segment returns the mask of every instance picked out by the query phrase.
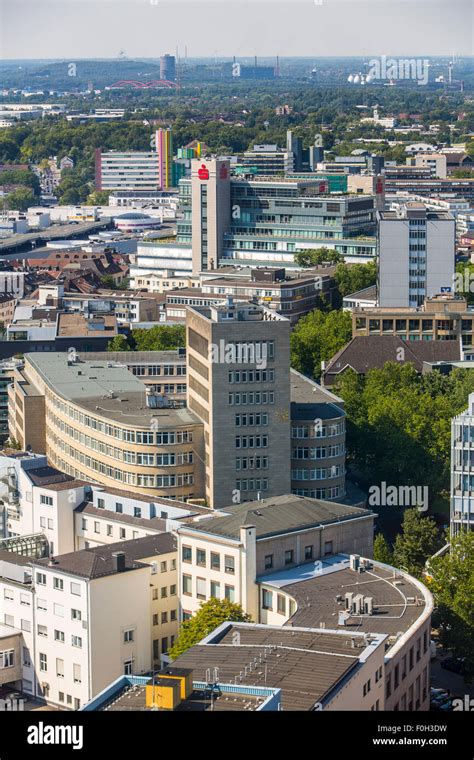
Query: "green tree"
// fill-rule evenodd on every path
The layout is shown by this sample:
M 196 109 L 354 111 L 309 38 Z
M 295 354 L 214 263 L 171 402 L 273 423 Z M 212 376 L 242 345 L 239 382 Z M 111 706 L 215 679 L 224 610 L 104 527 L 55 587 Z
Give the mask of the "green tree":
M 316 249 L 307 249 L 296 252 L 294 258 L 296 264 L 303 268 L 313 267 L 323 264 L 336 264 L 344 261 L 343 255 L 333 249 L 329 249 L 325 247 L 323 247 Z
M 130 345 L 126 336 L 119 334 L 114 337 L 108 344 L 107 351 L 114 352 L 123 351 L 127 351 L 131 350 Z
M 415 507 L 405 510 L 402 525 L 402 533 L 397 535 L 394 546 L 393 559 L 394 565 L 421 579 L 426 562 L 440 547 L 441 543 L 436 524 L 433 518 L 426 516 Z
M 229 601 L 227 599 L 221 600 L 214 598 L 210 598 L 207 602 L 202 603 L 195 615 L 181 625 L 178 636 L 174 644 L 168 652 L 172 660 L 178 657 L 209 634 L 222 623 L 227 621 L 238 622 L 251 622 L 250 616 L 245 613 L 240 605 Z
M 424 580 L 434 597 L 439 621 L 440 640 L 443 646 L 453 651 L 455 655 L 465 657 L 466 677 L 470 682 L 474 676 L 474 531 L 463 531 L 451 539 L 450 551 L 429 561 L 426 575 Z
M 389 565 L 393 565 L 393 554 L 389 544 L 385 537 L 382 533 L 378 533 L 375 537 L 374 541 L 373 554 L 375 560 Z
M 90 205 L 107 206 L 109 202 L 109 195 L 110 195 L 109 191 L 100 191 L 96 190 L 89 194 L 86 202 Z
M 153 351 L 174 349 L 185 346 L 185 326 L 178 324 L 173 326 L 163 325 L 156 325 L 148 329 L 139 329 L 133 330 L 133 337 L 136 351 Z
M 376 284 L 377 274 L 377 265 L 375 261 L 371 261 L 365 264 L 356 264 L 350 265 L 343 263 L 337 264 L 334 277 L 337 284 L 339 293 L 343 297 L 347 295 L 369 287 Z
M 352 338 L 352 324 L 351 315 L 347 312 L 334 310 L 327 313 L 314 310 L 300 319 L 292 332 L 290 340 L 291 352 L 291 364 L 295 369 L 318 379 L 321 373 L 321 361 L 327 361 Z
M 29 207 L 36 203 L 36 197 L 32 189 L 28 187 L 17 187 L 16 189 L 7 194 L 6 203 L 8 209 L 24 211 Z

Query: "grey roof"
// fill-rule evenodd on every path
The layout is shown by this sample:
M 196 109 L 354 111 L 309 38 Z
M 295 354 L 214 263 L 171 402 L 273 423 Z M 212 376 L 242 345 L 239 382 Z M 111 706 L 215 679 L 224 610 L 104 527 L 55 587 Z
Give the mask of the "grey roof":
M 186 360 L 185 350 L 180 351 L 176 350 L 152 351 L 137 351 L 111 352 L 107 351 L 95 352 L 78 352 L 81 359 L 88 361 L 97 361 L 115 362 L 128 365 L 131 364 L 156 364 L 175 363 L 184 364 Z
M 298 631 L 287 628 L 276 628 L 256 625 L 244 626 L 236 624 L 228 627 L 220 639 L 211 643 L 195 645 L 177 659 L 172 666 L 192 668 L 194 680 L 205 680 L 207 668 L 219 667 L 219 680 L 224 683 L 233 681 L 255 657 L 257 662 L 267 647 L 267 659 L 242 678 L 242 685 L 266 686 L 280 689 L 283 710 L 310 710 L 328 694 L 357 664 L 359 651 L 351 647 L 351 637 L 317 631 Z M 239 645 L 234 642 L 235 631 L 240 635 Z M 269 651 L 271 645 L 274 651 Z
M 340 398 L 314 381 L 291 368 L 290 371 L 291 421 L 304 420 L 312 420 L 319 419 L 323 420 L 336 419 L 345 416 L 344 408 L 344 401 Z
M 109 509 L 99 508 L 95 507 L 91 502 L 84 502 L 75 508 L 74 512 L 81 514 L 95 516 L 114 522 L 118 522 L 139 527 L 147 528 L 162 532 L 166 530 L 166 520 L 159 517 L 154 517 L 149 519 L 136 517 L 130 514 L 116 512 Z
M 326 501 L 289 494 L 245 503 L 225 508 L 219 516 L 202 520 L 186 527 L 186 530 L 198 531 L 225 536 L 238 539 L 240 535 L 240 527 L 248 525 L 255 525 L 257 539 L 335 522 L 343 521 L 365 516 L 374 518 L 375 514 L 370 510 L 350 506 L 330 501 Z
M 325 379 L 331 375 L 336 375 L 348 368 L 353 368 L 358 374 L 364 374 L 373 368 L 382 368 L 386 362 L 397 360 L 397 351 L 403 347 L 405 359 L 401 363 L 412 362 L 419 373 L 423 370 L 423 362 L 460 360 L 460 347 L 458 341 L 445 341 L 441 340 L 427 341 L 404 341 L 400 337 L 390 335 L 384 336 L 375 335 L 353 337 L 350 342 L 333 356 L 327 364 L 324 374 Z
M 365 616 L 355 615 L 348 619 L 344 628 L 348 633 L 359 632 L 394 635 L 401 631 L 406 632 L 425 610 L 426 605 L 421 591 L 399 572 L 394 578 L 394 572 L 376 564 L 372 570 L 361 573 L 345 568 L 317 575 L 310 579 L 284 585 L 284 591 L 292 596 L 297 602 L 297 612 L 286 622 L 287 626 L 318 627 L 324 625 L 335 630 L 338 626 L 338 613 L 344 610 L 344 602 L 336 603 L 336 596 L 342 595 L 346 592 L 360 593 L 373 598 L 374 614 Z M 408 597 L 418 601 L 407 603 Z M 263 577 L 261 583 L 268 583 Z
M 39 352 L 32 354 L 26 354 L 25 358 L 51 388 L 62 398 L 77 404 L 86 410 L 99 416 L 124 425 L 150 428 L 151 420 L 158 419 L 160 428 L 184 426 L 200 422 L 196 415 L 185 408 L 149 408 L 146 404 L 146 386 L 123 366 L 108 366 L 107 361 L 81 361 L 68 364 L 68 352 Z
M 343 300 L 360 299 L 358 298 L 372 300 L 376 301 L 377 295 L 377 285 L 372 285 L 370 286 L 350 294 L 346 295 Z
M 49 567 L 61 572 L 92 580 L 117 573 L 114 567 L 114 561 L 112 555 L 117 552 L 123 552 L 125 556 L 125 572 L 145 567 L 139 560 L 156 555 L 172 552 L 176 550 L 176 537 L 170 533 L 162 533 L 137 539 L 100 546 L 60 555 L 54 558 L 55 562 L 51 565 L 51 558 L 47 558 L 30 561 L 33 565 L 41 567 Z

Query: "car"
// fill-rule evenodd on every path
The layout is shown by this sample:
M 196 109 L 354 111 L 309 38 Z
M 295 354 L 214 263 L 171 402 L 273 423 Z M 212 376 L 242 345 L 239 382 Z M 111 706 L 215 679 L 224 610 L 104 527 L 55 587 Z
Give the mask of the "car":
M 465 672 L 465 662 L 464 658 L 452 657 L 448 657 L 441 661 L 441 667 L 446 670 L 461 675 Z

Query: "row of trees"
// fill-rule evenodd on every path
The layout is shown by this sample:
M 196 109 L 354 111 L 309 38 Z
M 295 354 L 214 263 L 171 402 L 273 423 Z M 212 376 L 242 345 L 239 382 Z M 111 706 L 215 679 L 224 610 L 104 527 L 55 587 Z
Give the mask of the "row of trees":
M 179 324 L 171 326 L 163 325 L 156 325 L 151 328 L 141 328 L 132 331 L 129 336 L 121 335 L 115 336 L 108 344 L 108 351 L 155 351 L 170 350 L 185 346 L 185 329 L 184 325 Z

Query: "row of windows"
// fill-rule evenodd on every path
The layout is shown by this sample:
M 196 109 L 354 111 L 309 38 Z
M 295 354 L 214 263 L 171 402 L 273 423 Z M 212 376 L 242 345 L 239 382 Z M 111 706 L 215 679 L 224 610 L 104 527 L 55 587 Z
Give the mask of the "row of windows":
M 235 587 L 224 583 L 224 595 L 222 598 L 222 584 L 217 581 L 207 582 L 205 578 L 196 578 L 195 595 L 198 599 L 203 600 L 210 598 L 220 599 L 223 598 L 231 602 L 235 602 Z M 189 575 L 183 575 L 182 579 L 183 589 L 183 595 L 188 596 L 193 596 L 193 578 Z
M 328 488 L 310 489 L 298 488 L 292 489 L 292 494 L 318 499 L 334 499 L 346 495 L 342 486 L 334 486 Z
M 230 371 L 228 374 L 228 379 L 229 383 L 233 383 L 274 382 L 275 372 L 272 368 L 267 370 L 246 370 Z
M 152 625 L 156 626 L 160 624 L 166 624 L 169 622 L 177 622 L 177 609 L 169 611 L 169 616 L 167 611 L 162 611 L 161 613 L 157 613 L 153 614 L 152 619 Z
M 268 425 L 268 413 L 250 413 L 248 414 L 239 414 L 235 415 L 235 423 L 236 427 L 266 426 Z
M 71 635 L 70 643 L 72 647 L 77 648 L 82 648 L 83 642 L 82 637 L 75 635 Z M 53 636 L 55 642 L 65 643 L 65 634 L 63 630 L 54 629 Z M 48 638 L 48 629 L 46 625 L 37 624 L 37 634 L 39 637 Z
M 256 479 L 240 479 L 236 480 L 236 490 L 245 492 L 248 491 L 264 491 L 268 490 L 268 478 L 258 478 Z
M 292 438 L 295 439 L 320 438 L 331 437 L 343 434 L 345 431 L 345 425 L 343 421 L 336 423 L 332 423 L 328 425 L 323 425 L 320 420 L 316 420 L 314 424 L 294 425 L 292 427 Z
M 269 458 L 266 456 L 255 456 L 251 457 L 239 457 L 235 459 L 236 465 L 236 470 L 249 470 L 268 469 L 269 463 Z
M 175 596 L 177 592 L 176 584 L 171 584 L 169 587 L 165 586 L 158 588 L 153 588 L 152 593 L 152 600 L 156 601 L 159 599 L 165 599 L 169 596 Z M 176 569 L 176 561 L 172 559 L 172 565 L 171 569 Z
M 316 480 L 321 480 L 343 476 L 344 472 L 344 468 L 340 465 L 335 465 L 329 468 L 305 469 L 292 469 L 291 474 L 291 478 L 293 481 Z
M 275 393 L 272 391 L 256 391 L 258 392 L 228 393 L 228 405 L 255 405 L 275 404 Z
M 64 579 L 57 576 L 53 576 L 53 587 L 55 590 L 62 591 L 64 590 Z M 47 574 L 40 572 L 36 572 L 36 584 L 44 586 L 48 585 L 47 582 Z M 81 595 L 81 584 L 74 582 L 70 582 L 69 586 L 71 594 L 79 596 Z
M 292 459 L 309 460 L 314 460 L 327 458 L 331 458 L 343 455 L 345 451 L 343 444 L 336 444 L 325 448 L 321 447 L 316 448 L 308 447 L 297 447 L 292 450 Z
M 224 555 L 223 561 L 220 553 L 211 551 L 209 558 L 209 567 L 213 570 L 220 571 L 222 567 L 225 573 L 234 574 L 235 572 L 235 558 L 231 555 Z M 207 551 L 203 549 L 197 548 L 195 555 L 195 565 L 202 567 L 208 567 Z M 193 562 L 193 554 L 192 547 L 188 546 L 182 546 L 182 561 L 189 564 Z
M 186 364 L 179 364 L 177 365 L 162 365 L 164 366 L 156 365 L 131 365 L 130 369 L 134 375 L 139 376 L 175 376 L 173 375 L 182 376 L 186 374 Z
M 268 435 L 251 435 L 247 436 L 236 436 L 235 441 L 235 448 L 264 448 L 268 447 Z
M 293 550 L 289 549 L 284 552 L 284 565 L 290 565 L 295 563 L 295 555 Z M 304 561 L 309 561 L 314 558 L 314 545 L 308 545 L 304 547 Z M 264 556 L 264 564 L 265 570 L 271 570 L 274 566 L 274 554 L 270 554 Z M 324 556 L 328 556 L 333 554 L 333 541 L 324 541 Z

